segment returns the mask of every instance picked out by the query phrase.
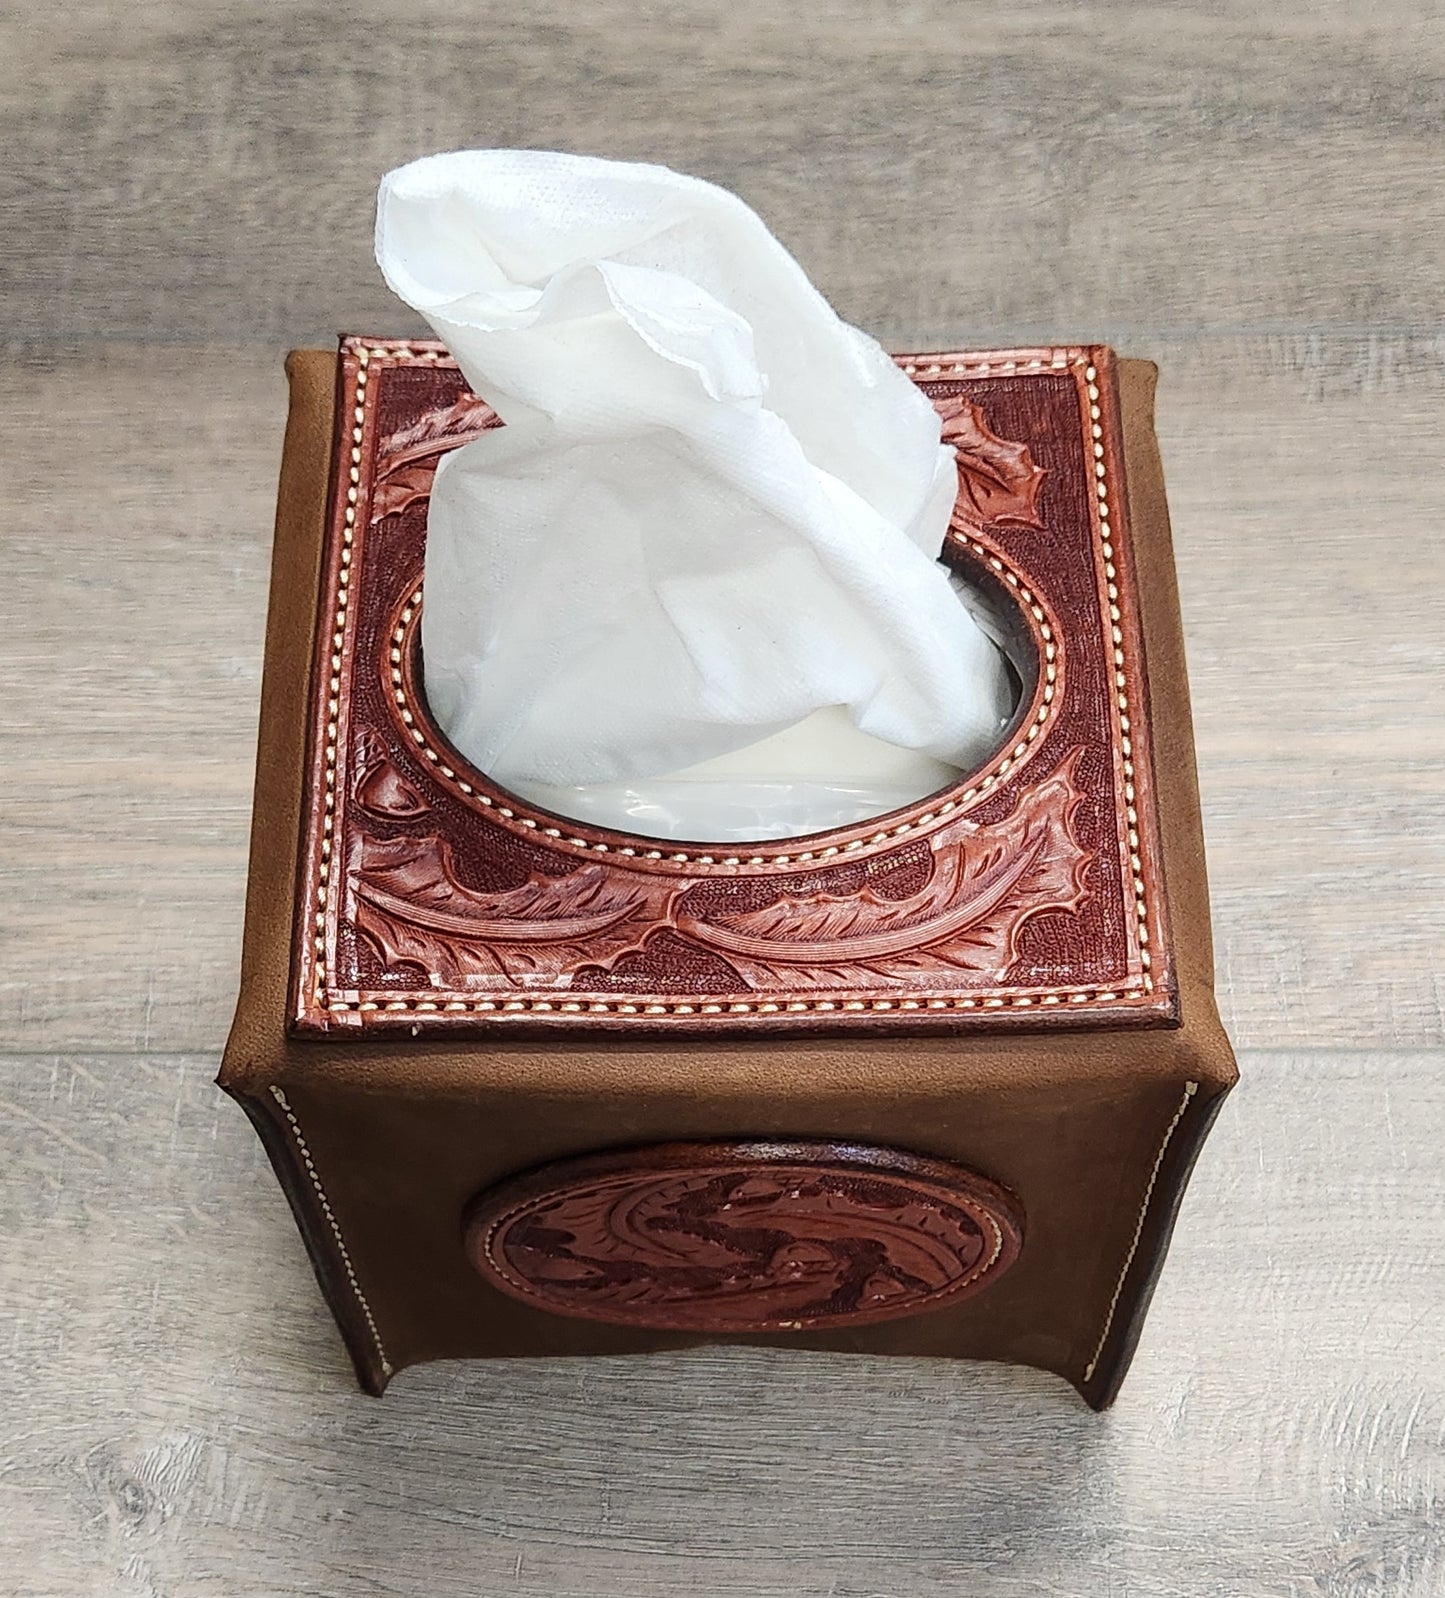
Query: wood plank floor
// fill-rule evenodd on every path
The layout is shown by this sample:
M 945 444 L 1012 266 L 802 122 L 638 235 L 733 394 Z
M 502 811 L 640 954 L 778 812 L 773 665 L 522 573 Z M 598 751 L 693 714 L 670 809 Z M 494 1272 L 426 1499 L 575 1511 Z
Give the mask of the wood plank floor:
M 581 0 L 569 7 L 173 0 L 125 9 L 89 0 L 61 9 L 0 3 L 7 52 L 0 395 L 9 464 L 0 602 L 0 717 L 5 753 L 0 860 L 0 1594 L 79 1595 L 448 1594 L 926 1598 L 1436 1595 L 1445 1588 L 1445 604 L 1445 13 L 1432 3 L 956 5 L 825 0 L 798 20 L 769 5 Z M 433 1366 L 405 1373 L 381 1404 L 357 1394 L 282 1200 L 245 1121 L 210 1085 L 234 997 L 284 348 L 352 331 L 414 332 L 370 264 L 370 196 L 383 169 L 425 150 L 491 142 L 660 159 L 731 185 L 759 208 L 842 312 L 896 347 L 1098 337 L 1161 363 L 1160 419 L 1190 646 L 1223 1007 L 1246 1073 L 1204 1154 L 1132 1373 L 1116 1410 L 1098 1418 L 1053 1380 L 1028 1372 L 727 1350 L 640 1361 Z

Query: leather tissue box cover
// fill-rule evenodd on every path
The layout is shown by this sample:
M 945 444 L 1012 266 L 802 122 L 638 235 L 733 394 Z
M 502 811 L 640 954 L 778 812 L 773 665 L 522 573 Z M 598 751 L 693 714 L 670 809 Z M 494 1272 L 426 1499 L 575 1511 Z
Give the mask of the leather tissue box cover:
M 417 653 L 428 489 L 440 456 L 499 422 L 436 343 L 345 338 L 339 352 L 297 351 L 278 517 L 241 998 L 222 1076 L 266 1139 L 365 1383 L 377 1390 L 399 1365 L 443 1354 L 608 1350 L 737 1335 L 846 1347 L 1023 1359 L 1063 1373 L 1100 1405 L 1121 1379 L 1191 1159 L 1235 1070 L 1213 1003 L 1207 897 L 1172 555 L 1152 420 L 1153 368 L 1094 346 L 898 357 L 939 409 L 959 460 L 959 493 L 944 556 L 977 585 L 1001 621 L 1023 688 L 1013 726 L 992 759 L 944 792 L 849 828 L 767 844 L 662 841 L 598 829 L 530 807 L 463 762 L 427 713 Z M 815 1302 L 778 1286 L 816 1269 L 817 1220 L 802 1253 L 704 1284 L 698 1246 L 675 1293 L 657 1262 L 570 1297 L 560 1277 L 592 1278 L 574 1251 L 548 1261 L 487 1196 L 515 1184 L 544 1220 L 568 1192 L 571 1221 L 624 1190 L 676 1216 L 712 1189 L 668 1174 L 687 1170 L 690 1147 L 718 1193 L 761 1193 L 777 1170 L 859 1234 L 864 1210 L 934 1205 L 933 1230 L 955 1227 L 954 1263 L 990 1252 L 989 1272 L 943 1264 L 932 1287 L 912 1285 L 903 1242 L 872 1239 L 890 1265 Z M 1084 1204 L 1098 1209 L 1085 1262 L 1048 1217 Z M 894 1197 L 866 1199 L 853 1178 L 870 1147 Z M 1063 1328 L 1051 1297 L 1075 1293 Z

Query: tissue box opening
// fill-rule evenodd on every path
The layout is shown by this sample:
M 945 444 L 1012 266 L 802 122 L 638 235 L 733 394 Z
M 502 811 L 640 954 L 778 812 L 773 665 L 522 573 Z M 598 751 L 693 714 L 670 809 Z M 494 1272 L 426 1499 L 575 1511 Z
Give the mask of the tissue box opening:
M 857 730 L 841 707 L 831 707 L 786 730 L 732 753 L 656 778 L 572 787 L 514 783 L 510 791 L 523 801 L 560 817 L 648 838 L 720 844 L 793 838 L 849 826 L 899 809 L 964 783 L 969 774 L 920 752 L 896 748 Z M 986 765 L 1016 736 L 1038 681 L 1038 652 L 1016 597 L 966 545 L 952 540 L 945 549 L 957 595 L 1004 654 L 1011 682 L 1009 713 L 978 764 Z M 417 710 L 432 722 L 431 737 L 449 748 L 456 766 L 468 764 L 448 743 L 426 706 L 419 634 L 414 634 L 412 672 Z M 778 777 L 777 771 L 803 767 L 817 772 L 809 781 Z

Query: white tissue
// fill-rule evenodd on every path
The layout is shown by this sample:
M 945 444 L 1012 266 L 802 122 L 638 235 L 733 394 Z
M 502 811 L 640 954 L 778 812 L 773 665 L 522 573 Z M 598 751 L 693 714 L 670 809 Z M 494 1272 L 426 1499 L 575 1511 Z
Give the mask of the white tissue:
M 433 714 L 462 754 L 505 786 L 591 820 L 696 836 L 709 808 L 637 827 L 638 779 L 666 774 L 714 788 L 739 779 L 734 753 L 768 739 L 747 780 L 800 785 L 788 815 L 720 818 L 715 836 L 783 836 L 840 822 L 808 812 L 808 787 L 863 787 L 862 815 L 928 792 L 992 750 L 1011 705 L 1003 656 L 955 596 L 938 558 L 957 484 L 934 408 L 871 338 L 841 322 L 753 211 L 725 190 L 663 168 L 545 152 L 479 151 L 433 156 L 389 173 L 380 186 L 376 257 L 391 288 L 425 317 L 506 424 L 443 458 L 430 497 L 422 626 L 425 687 Z

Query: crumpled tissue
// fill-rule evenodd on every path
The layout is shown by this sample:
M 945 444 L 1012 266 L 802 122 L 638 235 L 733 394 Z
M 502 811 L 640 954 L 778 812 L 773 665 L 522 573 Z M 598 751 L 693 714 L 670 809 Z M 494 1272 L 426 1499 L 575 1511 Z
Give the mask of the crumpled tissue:
M 428 511 L 422 634 L 425 691 L 434 716 L 460 753 L 504 786 L 564 814 L 661 836 L 779 837 L 846 823 L 933 791 L 992 751 L 1012 706 L 1013 685 L 1000 650 L 960 599 L 938 559 L 958 480 L 933 407 L 872 338 L 841 321 L 757 215 L 729 191 L 661 167 L 549 152 L 496 150 L 438 154 L 390 172 L 380 185 L 376 257 L 389 286 L 428 321 L 504 424 L 442 458 Z

